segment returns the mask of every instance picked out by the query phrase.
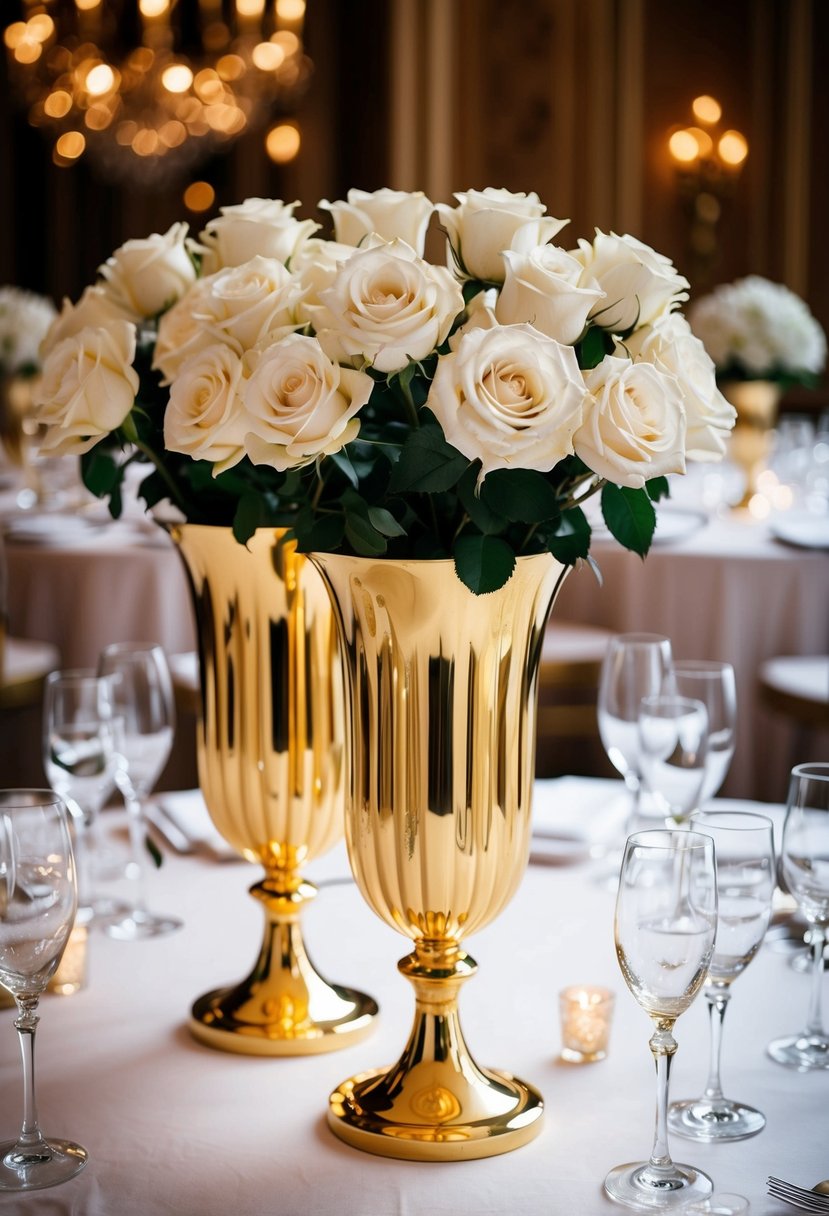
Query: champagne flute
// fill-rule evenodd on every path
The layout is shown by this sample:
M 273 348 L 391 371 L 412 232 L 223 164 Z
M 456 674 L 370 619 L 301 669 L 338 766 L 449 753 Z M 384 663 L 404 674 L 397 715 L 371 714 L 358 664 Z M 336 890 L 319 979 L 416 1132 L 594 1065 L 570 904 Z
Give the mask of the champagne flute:
M 747 812 L 705 811 L 693 813 L 690 828 L 707 834 L 715 841 L 718 912 L 716 944 L 703 991 L 707 1001 L 711 1031 L 711 1048 L 708 1080 L 701 1098 L 671 1104 L 668 1127 L 679 1135 L 706 1142 L 744 1139 L 758 1133 L 765 1125 L 765 1115 L 750 1106 L 724 1098 L 720 1075 L 723 1022 L 730 999 L 732 982 L 740 976 L 758 952 L 768 926 L 776 877 L 772 822 L 765 816 Z
M 735 749 L 737 700 L 735 671 L 730 663 L 702 660 L 674 660 L 673 673 L 676 694 L 703 702 L 708 716 L 708 739 L 704 779 L 695 811 L 699 809 L 719 792 L 727 774 Z
M 631 795 L 631 806 L 627 824 L 632 825 L 639 811 L 641 787 L 638 717 L 641 698 L 669 690 L 672 658 L 670 640 L 660 635 L 641 633 L 620 634 L 610 640 L 602 665 L 598 698 L 598 722 L 601 741 L 613 766 L 620 772 Z
M 108 935 L 123 940 L 139 940 L 168 933 L 181 927 L 182 922 L 171 916 L 154 914 L 148 907 L 145 855 L 146 828 L 144 806 L 170 754 L 174 728 L 174 702 L 171 676 L 163 648 L 155 644 L 123 643 L 106 647 L 99 658 L 99 673 L 111 679 L 117 724 L 116 745 L 117 762 L 115 779 L 127 807 L 132 853 L 131 871 L 137 882 L 137 895 L 134 907 L 121 916 L 110 918 L 104 928 Z
M 87 1162 L 87 1151 L 69 1140 L 44 1138 L 38 1123 L 34 1073 L 34 1049 L 39 997 L 56 970 L 73 925 L 77 906 L 77 887 L 67 807 L 53 791 L 0 790 L 0 982 L 13 994 L 17 1008 L 16 1024 L 23 1063 L 24 1097 L 22 1126 L 18 1139 L 0 1143 L 0 1191 L 27 1191 L 55 1185 L 75 1176 Z
M 646 697 L 641 700 L 638 721 L 640 769 L 645 788 L 651 793 L 658 808 L 666 816 L 666 826 L 671 827 L 686 822 L 699 801 L 705 777 L 708 733 L 708 716 L 704 703 L 670 693 Z
M 768 1054 L 777 1062 L 802 1072 L 829 1068 L 829 1034 L 823 1025 L 821 1006 L 821 990 L 823 975 L 823 956 L 829 924 L 829 763 L 805 763 L 795 767 L 791 772 L 781 850 L 782 877 L 791 894 L 795 897 L 809 924 L 813 971 L 812 992 L 806 1028 L 799 1033 L 774 1040 L 768 1047 Z
M 623 976 L 634 997 L 656 1026 L 649 1043 L 655 1061 L 657 1077 L 656 1131 L 650 1160 L 616 1166 L 603 1182 L 607 1194 L 619 1203 L 642 1210 L 675 1211 L 712 1193 L 711 1179 L 693 1166 L 674 1163 L 669 1153 L 667 1125 L 669 1074 L 677 1044 L 672 1032 L 677 1018 L 687 1009 L 704 982 L 713 952 L 717 920 L 717 897 L 713 842 L 709 836 L 691 830 L 661 829 L 636 833 L 628 838 L 619 881 L 615 920 L 616 953 Z
M 54 671 L 47 676 L 44 693 L 44 768 L 49 784 L 66 803 L 74 821 L 82 919 L 101 918 L 117 913 L 122 905 L 94 892 L 94 871 L 99 847 L 97 833 L 100 810 L 115 787 L 116 759 L 113 733 L 114 727 L 110 684 L 90 670 Z

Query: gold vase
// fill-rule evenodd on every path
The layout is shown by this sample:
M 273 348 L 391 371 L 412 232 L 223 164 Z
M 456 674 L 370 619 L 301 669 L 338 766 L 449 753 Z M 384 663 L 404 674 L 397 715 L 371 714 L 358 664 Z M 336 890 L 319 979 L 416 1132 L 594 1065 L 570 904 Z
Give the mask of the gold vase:
M 347 741 L 346 839 L 356 882 L 375 914 L 414 942 L 414 950 L 397 965 L 416 991 L 414 1027 L 398 1063 L 350 1078 L 330 1095 L 328 1116 L 331 1129 L 350 1145 L 385 1156 L 423 1160 L 467 1159 L 504 1153 L 532 1139 L 540 1129 L 543 1102 L 538 1090 L 508 1074 L 478 1067 L 467 1049 L 458 1018 L 457 992 L 477 967 L 459 943 L 497 916 L 515 892 L 527 863 L 534 768 L 536 676 L 548 611 L 566 571 L 546 555 L 522 558 L 506 587 L 476 599 L 458 580 L 452 562 L 381 560 L 313 554 L 332 596 L 346 661 Z
M 369 1031 L 378 1007 L 373 999 L 360 992 L 327 983 L 313 967 L 304 948 L 300 924 L 301 911 L 317 890 L 301 876 L 304 865 L 330 848 L 342 836 L 344 825 L 344 722 L 342 664 L 329 599 L 316 571 L 276 529 L 259 529 L 245 546 L 236 542 L 229 528 L 185 524 L 170 528 L 189 575 L 198 631 L 201 697 L 197 736 L 199 780 L 205 800 L 218 832 L 245 858 L 264 867 L 265 877 L 250 889 L 264 909 L 266 924 L 261 950 L 252 972 L 241 983 L 204 994 L 193 1005 L 189 1027 L 196 1038 L 214 1047 L 240 1053 L 277 1056 L 326 1052 L 354 1042 Z
M 737 411 L 737 419 L 729 440 L 729 456 L 743 471 L 745 478 L 745 489 L 738 507 L 746 507 L 757 490 L 757 478 L 767 465 L 770 454 L 772 432 L 776 423 L 781 390 L 777 382 L 762 380 L 730 380 L 719 383 L 722 393 Z

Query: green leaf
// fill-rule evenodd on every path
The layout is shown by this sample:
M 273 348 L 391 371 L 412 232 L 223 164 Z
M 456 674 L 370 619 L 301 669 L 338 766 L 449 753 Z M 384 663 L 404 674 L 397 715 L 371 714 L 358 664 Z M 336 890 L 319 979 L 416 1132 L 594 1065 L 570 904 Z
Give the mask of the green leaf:
M 509 521 L 529 523 L 541 522 L 556 517 L 560 511 L 556 492 L 541 472 L 530 470 L 518 469 L 502 470 L 490 472 L 483 481 L 481 495 L 490 509 L 504 515 Z
M 580 369 L 587 370 L 596 367 L 614 348 L 614 341 L 612 336 L 604 330 L 595 326 L 590 326 L 582 339 L 575 348 Z
M 480 466 L 476 461 L 466 471 L 458 484 L 458 494 L 464 509 L 475 526 L 484 534 L 495 534 L 505 530 L 508 523 L 507 518 L 492 508 L 477 491 L 477 478 Z
M 389 510 L 379 507 L 368 507 L 368 519 L 377 531 L 387 537 L 406 536 L 405 529 L 401 526 Z
M 264 521 L 260 495 L 254 491 L 241 496 L 234 515 L 232 527 L 234 538 L 240 543 L 245 544 Z
M 338 514 L 323 516 L 317 519 L 306 529 L 300 530 L 297 526 L 297 534 L 300 552 L 331 552 L 336 550 L 342 542 L 345 526 L 344 516 Z
M 652 479 L 646 483 L 645 488 L 651 501 L 657 502 L 664 498 L 670 497 L 670 486 L 667 477 L 662 476 Z
M 556 534 L 547 537 L 547 547 L 556 560 L 566 565 L 571 565 L 581 558 L 588 558 L 591 534 L 590 526 L 581 508 L 574 508 L 563 513 Z
M 84 485 L 98 498 L 110 494 L 123 477 L 123 471 L 111 453 L 99 444 L 81 457 L 81 472 Z
M 163 861 L 163 855 L 153 839 L 147 833 L 145 836 L 145 846 L 148 853 L 152 859 L 156 868 L 161 868 Z
M 446 442 L 439 425 L 427 425 L 413 431 L 402 448 L 400 458 L 393 469 L 390 484 L 391 493 L 400 493 L 408 491 L 427 493 L 442 492 L 454 487 L 469 465 L 468 459 Z
M 461 581 L 475 594 L 486 594 L 497 590 L 507 583 L 513 572 L 516 560 L 515 552 L 506 541 L 494 536 L 462 536 L 455 543 L 453 555 L 457 574 Z
M 359 486 L 359 477 L 351 461 L 345 448 L 332 453 L 328 457 L 345 476 L 356 490 Z
M 603 488 L 601 494 L 602 514 L 610 532 L 623 546 L 644 557 L 649 550 L 655 528 L 656 513 L 646 490 L 620 487 L 608 482 Z
M 345 538 L 358 556 L 379 556 L 386 552 L 387 543 L 385 539 L 366 518 L 355 512 L 348 512 L 345 517 Z

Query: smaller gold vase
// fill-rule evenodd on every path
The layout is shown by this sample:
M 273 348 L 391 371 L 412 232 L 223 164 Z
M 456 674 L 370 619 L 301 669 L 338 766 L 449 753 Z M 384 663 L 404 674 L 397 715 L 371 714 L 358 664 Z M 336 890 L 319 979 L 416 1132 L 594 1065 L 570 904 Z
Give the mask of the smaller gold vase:
M 318 573 L 278 529 L 258 529 L 246 545 L 238 544 L 229 528 L 185 524 L 170 529 L 189 574 L 199 636 L 201 702 L 197 734 L 199 782 L 216 829 L 244 858 L 265 868 L 264 878 L 249 889 L 265 913 L 265 934 L 253 971 L 237 984 L 206 993 L 193 1004 L 189 1030 L 199 1041 L 228 1052 L 273 1056 L 310 1054 L 334 1050 L 359 1040 L 371 1029 L 378 1004 L 364 993 L 327 982 L 315 969 L 305 949 L 300 916 L 317 889 L 301 875 L 306 864 L 332 847 L 344 831 L 344 717 L 341 658 L 330 603 Z
M 757 492 L 759 475 L 767 465 L 770 454 L 773 427 L 776 423 L 781 391 L 777 383 L 765 380 L 732 380 L 719 383 L 722 393 L 737 411 L 737 420 L 730 437 L 729 446 L 729 458 L 741 468 L 745 476 L 745 489 L 738 507 L 746 507 L 753 495 Z

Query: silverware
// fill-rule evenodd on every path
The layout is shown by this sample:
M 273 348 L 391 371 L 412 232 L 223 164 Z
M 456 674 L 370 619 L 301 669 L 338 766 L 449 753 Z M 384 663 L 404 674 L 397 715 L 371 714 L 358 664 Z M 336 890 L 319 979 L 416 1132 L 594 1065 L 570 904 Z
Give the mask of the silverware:
M 767 1179 L 767 1188 L 769 1194 L 801 1210 L 817 1213 L 829 1213 L 829 1180 L 817 1183 L 814 1189 L 807 1189 L 771 1176 Z

